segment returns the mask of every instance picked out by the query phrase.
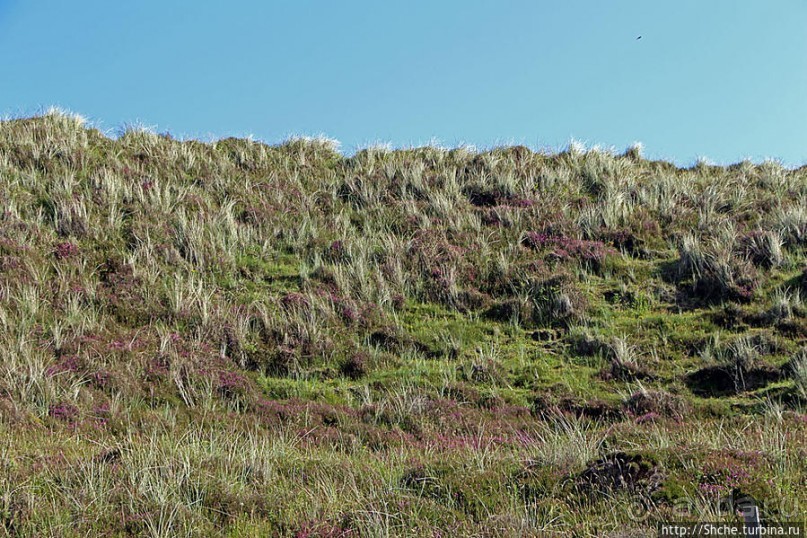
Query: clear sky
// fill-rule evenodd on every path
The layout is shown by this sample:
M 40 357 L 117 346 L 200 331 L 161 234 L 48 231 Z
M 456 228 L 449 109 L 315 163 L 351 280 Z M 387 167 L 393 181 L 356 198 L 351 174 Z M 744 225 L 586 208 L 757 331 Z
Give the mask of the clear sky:
M 325 135 L 340 140 L 346 154 L 377 141 L 405 147 L 435 140 L 449 146 L 465 143 L 483 147 L 507 143 L 554 148 L 565 147 L 571 138 L 620 150 L 640 140 L 649 156 L 690 164 L 699 156 L 718 163 L 773 157 L 795 166 L 807 162 L 807 0 L 680 0 L 410 1 L 258 0 L 228 1 L 0 0 L 0 115 L 30 115 L 54 104 L 83 115 L 105 130 L 138 122 L 179 137 L 204 139 L 249 135 L 273 144 L 291 135 Z

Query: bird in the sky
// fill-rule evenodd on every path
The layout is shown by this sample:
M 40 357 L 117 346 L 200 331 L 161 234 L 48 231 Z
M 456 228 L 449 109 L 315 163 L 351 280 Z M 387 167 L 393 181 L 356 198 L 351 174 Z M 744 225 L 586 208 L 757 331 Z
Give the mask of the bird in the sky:
M 640 35 L 635 39 L 637 40 L 641 40 L 642 38 L 642 36 Z

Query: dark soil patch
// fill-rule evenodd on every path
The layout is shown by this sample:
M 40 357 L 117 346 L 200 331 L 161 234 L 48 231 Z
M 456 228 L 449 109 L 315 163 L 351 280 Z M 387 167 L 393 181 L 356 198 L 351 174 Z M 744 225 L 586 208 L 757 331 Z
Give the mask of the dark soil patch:
M 498 301 L 491 306 L 484 312 L 484 316 L 488 319 L 495 321 L 506 323 L 514 319 L 518 319 L 522 322 L 529 322 L 533 315 L 533 310 L 532 305 L 517 299 L 510 299 L 502 301 Z
M 755 390 L 763 387 L 782 378 L 782 373 L 779 369 L 765 365 L 740 372 L 721 366 L 709 366 L 692 373 L 685 378 L 685 382 L 691 391 L 695 394 L 702 397 L 722 397 L 734 395 L 747 391 Z
M 596 336 L 585 334 L 570 334 L 566 339 L 573 354 L 580 356 L 589 357 L 600 354 L 609 359 L 613 354 L 612 350 L 607 342 Z
M 557 331 L 550 329 L 539 329 L 530 333 L 530 338 L 534 341 L 546 342 L 555 340 L 557 337 Z
M 634 381 L 651 381 L 657 378 L 646 366 L 632 362 L 622 362 L 612 358 L 610 366 L 602 370 L 600 374 L 601 378 L 605 380 Z
M 471 205 L 478 207 L 492 207 L 498 205 L 501 199 L 506 198 L 501 193 L 494 190 L 487 189 L 478 185 L 470 185 L 464 189 L 464 193 L 468 198 Z
M 649 495 L 660 488 L 665 480 L 665 476 L 657 463 L 649 458 L 640 454 L 630 454 L 623 452 L 616 452 L 593 462 L 574 479 L 575 488 L 580 492 L 588 494 L 600 494 L 624 491 Z
M 681 420 L 692 411 L 691 405 L 683 397 L 661 390 L 640 391 L 632 395 L 623 405 L 626 412 L 637 417 L 641 417 L 653 414 L 668 418 L 672 418 L 676 420 Z
M 368 339 L 369 344 L 374 347 L 378 347 L 386 351 L 393 352 L 402 352 L 405 346 L 401 339 L 394 332 L 386 330 L 379 330 L 371 334 Z
M 791 320 L 782 321 L 776 325 L 776 329 L 784 336 L 788 338 L 803 338 L 807 337 L 807 325 L 806 321 L 793 319 Z
M 712 321 L 719 327 L 734 331 L 742 331 L 747 329 L 746 317 L 745 313 L 741 307 L 735 303 L 728 303 L 712 315 Z
M 535 415 L 542 419 L 551 419 L 561 415 L 570 415 L 580 418 L 595 420 L 615 421 L 624 418 L 622 410 L 617 406 L 599 399 L 584 400 L 568 396 L 557 399 L 550 396 L 539 396 L 533 401 L 532 410 Z

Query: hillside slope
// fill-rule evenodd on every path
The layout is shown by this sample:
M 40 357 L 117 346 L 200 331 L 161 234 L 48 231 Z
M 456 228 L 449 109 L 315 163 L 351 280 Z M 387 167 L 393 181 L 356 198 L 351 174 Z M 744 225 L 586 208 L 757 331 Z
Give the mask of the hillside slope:
M 722 519 L 726 498 L 754 495 L 770 519 L 804 520 L 807 507 L 807 306 L 803 302 L 807 232 L 807 169 L 789 170 L 772 163 L 682 168 L 643 159 L 636 147 L 621 155 L 573 147 L 556 155 L 515 147 L 478 152 L 463 148 L 367 149 L 345 158 L 325 140 L 292 140 L 275 147 L 233 138 L 206 145 L 131 129 L 114 141 L 65 113 L 0 122 L 0 511 L 0 536 L 428 536 L 622 535 L 654 528 L 656 520 Z

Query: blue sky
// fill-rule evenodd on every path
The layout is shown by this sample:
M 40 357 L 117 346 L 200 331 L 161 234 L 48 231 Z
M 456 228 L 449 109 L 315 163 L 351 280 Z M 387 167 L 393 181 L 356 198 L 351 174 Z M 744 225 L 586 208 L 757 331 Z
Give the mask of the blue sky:
M 30 115 L 54 104 L 82 114 L 104 130 L 138 122 L 179 137 L 204 139 L 249 135 L 274 144 L 291 135 L 326 135 L 340 140 L 346 154 L 376 141 L 399 146 L 418 145 L 435 139 L 445 145 L 472 144 L 482 148 L 509 142 L 556 149 L 565 146 L 571 138 L 620 150 L 640 140 L 649 156 L 689 165 L 701 156 L 718 163 L 773 157 L 795 166 L 807 162 L 807 3 L 803 0 L 675 0 L 436 1 L 391 2 L 306 0 L 210 2 L 81 0 L 76 2 L 0 0 L 0 115 Z

